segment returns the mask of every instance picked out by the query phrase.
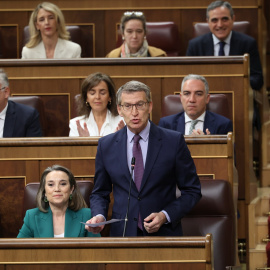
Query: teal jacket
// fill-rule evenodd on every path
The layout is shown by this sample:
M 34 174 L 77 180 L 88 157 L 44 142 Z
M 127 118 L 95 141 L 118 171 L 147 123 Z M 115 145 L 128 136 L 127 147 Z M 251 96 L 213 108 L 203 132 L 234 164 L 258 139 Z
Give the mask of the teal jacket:
M 24 223 L 17 237 L 18 238 L 43 238 L 54 237 L 53 226 L 53 218 L 52 213 L 49 207 L 47 213 L 42 212 L 37 208 L 27 210 L 24 220 Z M 72 210 L 68 209 L 66 210 L 65 219 L 65 228 L 64 237 L 99 237 L 101 234 L 94 234 L 89 232 L 85 229 L 85 225 L 80 222 L 85 222 L 91 218 L 91 210 L 88 208 L 83 208 L 76 212 Z

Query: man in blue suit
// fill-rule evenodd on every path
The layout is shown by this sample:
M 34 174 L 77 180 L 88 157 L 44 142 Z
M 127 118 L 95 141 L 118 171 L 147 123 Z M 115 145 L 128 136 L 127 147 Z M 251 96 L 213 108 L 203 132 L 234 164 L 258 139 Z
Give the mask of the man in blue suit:
M 93 218 L 87 222 L 92 224 L 104 221 L 107 217 L 110 200 L 110 194 L 113 190 L 114 201 L 112 213 L 112 219 L 125 219 L 127 211 L 128 200 L 130 196 L 128 220 L 126 224 L 125 236 L 182 236 L 181 220 L 193 207 L 199 200 L 201 196 L 201 189 L 195 166 L 182 134 L 174 131 L 158 127 L 149 120 L 149 115 L 153 109 L 149 87 L 139 81 L 130 81 L 118 89 L 117 96 L 118 112 L 124 118 L 126 126 L 118 132 L 100 138 L 97 151 L 96 160 L 95 183 L 90 201 Z M 122 236 L 125 225 L 124 221 L 111 224 L 110 236 Z M 135 158 L 134 183 L 131 165 L 132 159 L 135 155 L 134 149 L 135 137 L 139 137 L 139 147 L 141 151 L 141 158 Z M 88 230 L 98 234 L 105 225 L 93 228 L 86 226 Z M 176 199 L 176 184 L 181 191 L 181 196 Z M 142 173 L 140 186 L 138 186 L 138 171 Z
M 263 85 L 263 79 L 262 70 L 259 53 L 255 39 L 247 35 L 232 30 L 235 19 L 234 12 L 229 2 L 224 1 L 214 1 L 207 7 L 207 21 L 211 32 L 208 33 L 190 40 L 186 54 L 188 56 L 214 56 L 243 55 L 247 53 L 250 55 L 250 84 L 252 89 L 256 90 L 260 90 Z M 222 48 L 220 48 L 221 44 L 222 42 Z
M 183 112 L 177 114 L 164 117 L 160 119 L 159 126 L 169 129 L 175 130 L 187 135 L 194 134 L 192 135 L 215 134 L 226 134 L 229 132 L 233 131 L 232 121 L 227 118 L 212 112 L 206 110 L 206 107 L 209 102 L 210 96 L 209 91 L 209 87 L 208 83 L 204 77 L 199 75 L 191 74 L 183 79 L 181 86 L 181 90 L 180 97 L 184 110 Z M 196 121 L 193 127 L 192 125 L 192 121 Z
M 39 118 L 39 113 L 34 108 L 7 100 L 10 94 L 9 83 L 8 78 L 6 74 L 3 70 L 0 70 L 0 138 L 3 137 L 41 137 L 42 133 Z

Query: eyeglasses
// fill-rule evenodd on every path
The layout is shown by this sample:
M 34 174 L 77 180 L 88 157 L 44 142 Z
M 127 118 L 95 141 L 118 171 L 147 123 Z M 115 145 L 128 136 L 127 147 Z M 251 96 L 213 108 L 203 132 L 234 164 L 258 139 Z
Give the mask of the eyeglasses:
M 134 15 L 139 17 L 142 16 L 143 16 L 143 12 L 137 11 L 138 12 L 134 11 L 130 11 L 132 12 L 128 11 L 124 13 L 124 16 L 130 16 Z
M 136 109 L 139 110 L 144 110 L 146 106 L 146 104 L 150 103 L 148 102 L 140 101 L 142 102 L 135 103 L 137 104 L 132 104 L 126 103 L 122 105 L 119 105 L 122 107 L 124 111 L 132 111 L 134 105 Z

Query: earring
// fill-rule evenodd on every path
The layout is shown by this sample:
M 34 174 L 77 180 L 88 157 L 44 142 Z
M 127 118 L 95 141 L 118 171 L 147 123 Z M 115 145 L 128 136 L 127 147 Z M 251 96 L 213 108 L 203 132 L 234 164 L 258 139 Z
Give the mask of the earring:
M 89 107 L 91 106 L 89 104 L 86 100 L 86 106 Z
M 47 197 L 45 195 L 44 197 L 44 202 L 47 203 L 48 201 Z
M 70 193 L 69 200 L 72 201 L 73 195 L 71 194 Z
M 125 40 L 124 36 L 122 36 L 122 40 Z
M 112 100 L 108 101 L 108 104 L 111 105 L 111 101 Z

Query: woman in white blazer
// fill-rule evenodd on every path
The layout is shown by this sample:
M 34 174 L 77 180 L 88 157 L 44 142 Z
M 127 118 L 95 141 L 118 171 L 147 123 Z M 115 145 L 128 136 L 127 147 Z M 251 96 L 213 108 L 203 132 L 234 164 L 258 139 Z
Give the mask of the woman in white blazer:
M 30 39 L 28 43 L 23 47 L 22 54 L 22 59 L 49 58 L 81 58 L 81 49 L 80 45 L 75 43 L 68 40 L 70 37 L 69 33 L 66 29 L 64 16 L 60 9 L 55 5 L 51 3 L 47 2 L 43 2 L 37 6 L 35 10 L 33 11 L 29 21 L 29 25 Z
M 69 124 L 70 130 L 69 136 L 78 136 L 82 137 L 95 136 L 104 136 L 114 132 L 124 127 L 125 124 L 121 116 L 118 115 L 116 103 L 115 87 L 113 82 L 109 75 L 98 72 L 97 73 L 91 74 L 83 81 L 81 88 L 81 93 L 80 98 L 77 103 L 78 117 L 71 119 Z

